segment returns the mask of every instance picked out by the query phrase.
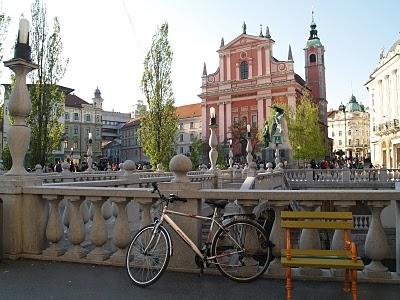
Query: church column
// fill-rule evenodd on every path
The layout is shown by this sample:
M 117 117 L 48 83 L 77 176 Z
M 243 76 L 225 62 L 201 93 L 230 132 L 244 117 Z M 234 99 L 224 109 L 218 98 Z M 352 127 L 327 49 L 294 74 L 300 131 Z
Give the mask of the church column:
M 266 97 L 265 104 L 265 117 L 267 120 L 270 114 L 272 102 L 272 97 L 273 96 L 269 95 Z
M 262 76 L 262 58 L 261 47 L 258 47 L 257 52 L 257 64 L 258 72 L 258 76 Z
M 240 63 L 236 63 L 236 80 L 240 80 L 239 64 Z
M 262 129 L 264 125 L 265 120 L 264 116 L 262 112 L 264 111 L 264 102 L 265 98 L 263 97 L 259 97 L 258 99 L 257 97 L 257 101 L 258 119 L 258 130 L 262 130 Z
M 224 66 L 223 55 L 220 55 L 219 59 L 220 73 L 220 80 L 221 82 L 224 81 Z
M 231 80 L 231 65 L 230 58 L 230 54 L 227 54 L 227 67 L 226 65 L 227 71 L 227 80 Z
M 224 100 L 219 102 L 219 111 L 218 118 L 219 122 L 218 126 L 219 134 L 219 141 L 217 141 L 221 144 L 224 140 L 225 126 L 225 102 Z
M 232 114 L 231 101 L 230 99 L 226 101 L 226 122 L 227 134 L 227 138 L 232 138 L 231 133 L 229 133 L 229 127 L 232 126 L 232 121 L 231 116 Z
M 252 79 L 253 75 L 253 63 L 251 59 L 249 61 L 248 68 L 249 66 L 249 71 L 248 69 L 249 73 L 248 75 L 249 77 L 247 78 Z
M 204 103 L 201 104 L 201 109 L 202 131 L 202 139 L 205 140 L 206 140 L 207 134 L 207 125 L 208 127 L 207 119 L 207 115 L 206 104 Z
M 294 87 L 290 87 L 289 89 L 288 87 L 288 106 L 294 111 L 296 111 L 296 96 L 295 89 Z
M 265 58 L 266 56 L 265 63 L 265 69 L 266 67 L 265 73 L 268 78 L 268 82 L 272 81 L 271 80 L 270 75 L 271 75 L 270 64 L 271 57 L 270 54 L 270 50 L 269 48 L 265 48 Z

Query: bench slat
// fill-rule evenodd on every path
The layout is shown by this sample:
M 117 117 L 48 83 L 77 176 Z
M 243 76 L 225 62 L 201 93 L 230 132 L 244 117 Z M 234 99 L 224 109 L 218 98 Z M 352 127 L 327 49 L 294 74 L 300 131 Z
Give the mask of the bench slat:
M 325 212 L 303 211 L 281 211 L 281 218 L 284 219 L 329 219 L 348 220 L 352 220 L 352 213 L 350 212 Z
M 309 229 L 353 229 L 353 221 L 341 221 L 337 222 L 333 221 L 328 222 L 324 221 L 288 221 L 284 220 L 286 221 L 281 221 L 281 227 L 284 228 L 295 228 L 300 229 L 304 228 Z
M 295 257 L 319 257 L 324 256 L 322 257 L 343 258 L 350 258 L 350 260 L 352 256 L 350 250 L 324 250 L 318 249 L 320 250 L 314 249 L 292 249 L 290 250 L 292 258 Z M 281 256 L 283 257 L 287 255 L 287 249 L 281 249 Z
M 358 259 L 355 263 L 351 260 L 347 259 L 333 259 L 329 258 L 325 259 L 321 258 L 322 259 L 312 258 L 293 258 L 289 260 L 285 257 L 281 257 L 281 261 L 282 265 L 289 267 L 306 267 L 329 268 L 336 268 L 353 269 L 362 270 L 364 267 L 364 263 Z

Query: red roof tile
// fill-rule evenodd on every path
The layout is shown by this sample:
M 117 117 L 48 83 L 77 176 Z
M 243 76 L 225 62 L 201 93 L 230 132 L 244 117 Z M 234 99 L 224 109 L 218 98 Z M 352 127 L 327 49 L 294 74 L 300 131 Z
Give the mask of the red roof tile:
M 73 94 L 69 94 L 65 96 L 65 106 L 70 107 L 77 107 L 81 108 L 83 104 L 84 105 L 86 105 L 90 104 L 77 96 Z
M 176 115 L 179 116 L 177 117 L 182 119 L 183 118 L 200 117 L 201 115 L 201 104 L 199 103 L 195 103 L 197 104 L 191 104 L 177 107 L 176 110 Z

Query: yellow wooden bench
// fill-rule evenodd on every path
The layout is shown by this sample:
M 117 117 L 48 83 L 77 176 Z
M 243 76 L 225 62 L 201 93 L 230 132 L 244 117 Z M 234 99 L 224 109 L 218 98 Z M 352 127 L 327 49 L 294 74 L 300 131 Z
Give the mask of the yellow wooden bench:
M 349 283 L 351 271 L 351 280 L 352 284 L 351 288 L 353 300 L 357 300 L 357 270 L 362 270 L 364 266 L 363 262 L 357 255 L 355 243 L 349 241 L 349 232 L 353 227 L 352 212 L 320 212 L 298 211 L 281 211 L 281 226 L 286 229 L 286 238 L 287 248 L 281 250 L 281 264 L 287 267 L 286 286 L 288 300 L 292 300 L 292 290 L 291 267 L 298 267 L 325 268 L 338 268 L 345 269 L 344 290 L 348 294 L 350 291 Z M 344 250 L 339 250 L 301 249 L 292 249 L 291 242 L 291 229 L 338 229 L 344 231 Z

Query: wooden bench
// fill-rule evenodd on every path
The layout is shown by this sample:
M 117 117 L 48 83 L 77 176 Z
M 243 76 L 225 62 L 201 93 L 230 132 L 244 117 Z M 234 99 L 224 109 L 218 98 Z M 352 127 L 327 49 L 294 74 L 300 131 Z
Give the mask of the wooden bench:
M 286 229 L 286 236 L 287 248 L 281 250 L 281 264 L 287 267 L 286 286 L 288 300 L 292 300 L 292 290 L 291 267 L 298 267 L 325 268 L 332 268 L 345 269 L 344 290 L 347 294 L 350 292 L 349 282 L 351 273 L 351 288 L 353 300 L 357 300 L 357 270 L 362 270 L 364 266 L 363 262 L 357 255 L 355 243 L 349 241 L 349 232 L 353 227 L 352 212 L 320 212 L 298 211 L 281 211 L 281 226 Z M 321 229 L 344 230 L 344 250 L 339 250 L 301 249 L 292 249 L 291 242 L 291 229 Z

